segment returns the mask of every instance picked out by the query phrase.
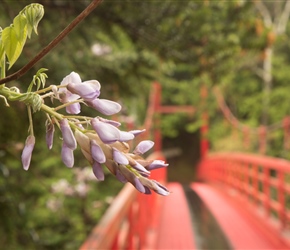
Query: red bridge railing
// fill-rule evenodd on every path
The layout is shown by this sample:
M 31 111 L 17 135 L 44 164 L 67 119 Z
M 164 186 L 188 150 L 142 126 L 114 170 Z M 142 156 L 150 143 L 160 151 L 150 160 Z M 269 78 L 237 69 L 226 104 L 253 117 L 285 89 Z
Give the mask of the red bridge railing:
M 266 233 L 275 240 L 281 240 L 286 242 L 290 246 L 289 242 L 290 220 L 290 162 L 282 159 L 238 153 L 221 153 L 207 156 L 200 162 L 198 170 L 198 176 L 199 180 L 205 181 L 210 183 L 221 189 L 231 196 L 233 196 L 235 201 L 239 202 L 238 209 L 243 212 L 247 212 L 257 219 L 256 221 L 260 226 L 260 230 Z

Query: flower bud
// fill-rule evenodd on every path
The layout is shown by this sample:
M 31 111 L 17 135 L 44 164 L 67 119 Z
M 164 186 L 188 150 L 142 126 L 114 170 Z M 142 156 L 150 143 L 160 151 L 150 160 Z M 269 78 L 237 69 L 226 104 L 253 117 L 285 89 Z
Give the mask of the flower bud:
M 135 137 L 142 133 L 146 131 L 146 129 L 142 129 L 144 130 L 134 130 L 128 131 L 128 132 L 133 134 Z
M 99 121 L 97 118 L 95 118 L 91 120 L 91 123 L 93 128 L 97 133 L 102 141 L 105 143 L 112 143 L 117 141 L 121 138 L 120 137 L 119 129 L 114 126 L 110 124 Z
M 146 140 L 142 141 L 138 144 L 133 152 L 134 153 L 140 155 L 138 154 L 143 154 L 149 150 L 154 146 L 154 142 L 149 140 Z
M 100 163 L 96 161 L 95 161 L 92 166 L 93 172 L 96 177 L 99 181 L 103 181 L 104 179 L 104 173 Z
M 74 159 L 73 150 L 70 148 L 64 143 L 63 143 L 61 151 L 62 160 L 65 165 L 70 168 L 72 168 L 74 164 Z
M 48 124 L 47 122 L 46 129 L 46 142 L 48 149 L 52 149 L 53 143 L 53 139 L 55 128 L 54 130 L 54 126 L 50 121 Z
M 113 115 L 117 113 L 121 110 L 121 105 L 118 103 L 110 100 L 102 99 L 94 98 L 96 99 L 90 100 L 86 100 L 86 103 L 91 107 L 97 110 L 103 114 L 106 115 Z
M 146 168 L 149 170 L 151 170 L 161 168 L 166 167 L 170 164 L 166 164 L 163 160 L 153 160 L 155 161 L 151 161 L 153 162 L 149 164 Z
M 28 170 L 30 165 L 32 153 L 35 145 L 35 137 L 33 135 L 29 135 L 26 140 L 24 149 L 23 150 L 21 157 L 22 163 L 24 170 Z
M 138 177 L 135 177 L 134 179 L 135 185 L 134 185 L 137 190 L 142 193 L 146 193 L 145 187 L 143 185 L 140 181 Z
M 102 149 L 97 143 L 95 140 L 91 140 L 90 144 L 91 150 L 91 154 L 93 159 L 99 163 L 104 163 L 106 162 L 106 158 L 104 153 Z
M 125 155 L 120 152 L 120 151 L 115 148 L 113 148 L 113 157 L 114 159 L 118 164 L 127 165 L 129 164 L 129 162 Z
M 60 122 L 60 127 L 62 134 L 63 140 L 67 147 L 68 147 L 73 150 L 75 150 L 77 146 L 76 140 L 72 131 L 70 127 L 67 119 L 62 119 Z

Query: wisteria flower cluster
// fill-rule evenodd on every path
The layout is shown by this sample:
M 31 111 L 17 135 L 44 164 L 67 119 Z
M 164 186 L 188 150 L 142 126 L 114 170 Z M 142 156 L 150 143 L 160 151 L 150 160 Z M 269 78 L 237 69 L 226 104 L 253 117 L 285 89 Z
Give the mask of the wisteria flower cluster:
M 34 92 L 34 94 L 26 95 L 26 104 L 35 111 L 40 109 L 45 112 L 47 116 L 46 127 L 46 143 L 50 150 L 53 146 L 55 127 L 59 128 L 62 134 L 62 144 L 61 155 L 63 163 L 71 169 L 74 165 L 74 150 L 79 146 L 84 156 L 92 166 L 92 170 L 96 178 L 100 181 L 104 180 L 103 166 L 107 167 L 111 173 L 115 175 L 118 180 L 124 183 L 129 182 L 139 191 L 145 194 L 149 194 L 153 191 L 161 195 L 169 195 L 168 189 L 158 182 L 149 178 L 151 170 L 169 166 L 164 161 L 158 160 L 146 160 L 141 156 L 153 147 L 154 142 L 149 140 L 144 140 L 139 143 L 134 150 L 130 150 L 129 142 L 145 130 L 124 131 L 119 129 L 121 124 L 119 122 L 103 118 L 99 116 L 95 117 L 87 117 L 78 115 L 81 111 L 81 104 L 88 106 L 96 110 L 105 115 L 113 115 L 117 113 L 121 110 L 120 104 L 110 100 L 99 98 L 101 86 L 97 80 L 82 81 L 78 73 L 72 72 L 63 79 L 60 85 L 53 85 Z M 22 163 L 25 170 L 29 169 L 31 158 L 35 143 L 35 139 L 31 122 L 30 127 L 30 134 L 27 139 L 25 145 L 22 155 Z M 47 106 L 44 101 L 47 97 L 58 100 L 63 104 L 54 108 Z M 67 115 L 61 114 L 57 111 L 65 107 Z M 5 86 L 1 91 L 5 91 Z

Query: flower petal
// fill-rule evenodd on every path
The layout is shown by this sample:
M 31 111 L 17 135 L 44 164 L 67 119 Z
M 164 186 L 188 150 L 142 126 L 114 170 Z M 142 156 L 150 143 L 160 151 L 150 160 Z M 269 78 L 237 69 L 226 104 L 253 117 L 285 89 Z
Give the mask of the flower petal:
M 95 161 L 92 166 L 93 172 L 96 177 L 99 181 L 103 181 L 104 179 L 104 174 L 101 164 L 99 162 Z
M 72 168 L 74 164 L 74 159 L 73 150 L 70 148 L 64 143 L 63 143 L 61 151 L 62 160 L 65 165 L 70 168 Z
M 117 113 L 121 110 L 121 106 L 119 103 L 112 101 L 104 99 L 99 99 L 97 98 L 93 100 L 86 100 L 86 103 L 91 107 L 97 110 L 103 114 L 106 115 L 112 115 Z
M 153 162 L 149 164 L 146 168 L 149 170 L 150 170 L 161 168 L 166 167 L 170 164 L 166 164 L 164 161 L 160 160 L 154 160 Z
M 124 142 L 134 139 L 135 136 L 131 133 L 123 131 L 119 131 L 120 133 L 120 137 L 119 141 Z
M 100 117 L 97 118 L 102 122 L 104 122 L 112 125 L 116 127 L 118 127 L 122 124 L 120 122 L 112 120 L 107 119 Z
M 91 81 L 87 81 L 80 83 L 73 83 L 75 82 L 68 83 L 67 88 L 71 93 L 76 94 L 82 97 L 83 99 L 88 100 L 96 98 L 100 95 L 100 88 L 101 86 L 99 82 L 95 80 L 89 80 Z
M 61 85 L 66 85 L 70 83 L 75 83 L 77 84 L 82 82 L 80 77 L 78 73 L 75 72 L 71 72 L 70 74 L 63 78 L 62 83 L 61 81 Z
M 81 108 L 80 103 L 75 103 L 68 105 L 66 108 L 66 112 L 69 114 L 79 114 L 81 112 Z
M 63 140 L 67 147 L 68 147 L 73 150 L 75 150 L 77 146 L 76 140 L 72 131 L 70 127 L 67 119 L 65 118 L 61 120 L 60 121 L 60 127 L 62 134 Z
M 145 188 L 140 181 L 138 177 L 135 177 L 134 180 L 135 184 L 135 188 L 140 192 L 142 193 L 146 193 L 146 189 Z
M 93 118 L 91 121 L 92 126 L 95 131 L 96 131 L 100 138 L 104 143 L 112 143 L 119 140 L 120 138 L 120 133 L 119 129 L 114 126 L 110 124 L 99 121 L 97 118 Z
M 80 96 L 75 94 L 72 94 L 69 90 L 68 92 L 67 88 L 63 87 L 64 88 L 59 88 L 58 92 L 59 94 L 60 101 L 63 103 L 65 103 L 69 102 L 74 101 L 80 98 Z M 72 72 L 64 78 L 61 83 L 61 85 L 65 86 L 69 84 L 70 83 L 74 83 L 76 84 L 81 83 L 81 79 L 79 75 L 77 73 L 73 72 Z
M 155 185 L 156 189 L 153 189 L 155 192 L 161 195 L 166 196 L 170 194 L 169 190 L 164 186 L 155 180 L 152 180 L 153 183 L 157 185 Z
M 125 156 L 125 155 L 115 148 L 113 148 L 113 159 L 118 163 L 124 165 L 128 165 L 129 163 L 128 159 Z
M 120 171 L 118 168 L 116 171 L 116 177 L 119 181 L 123 183 L 127 183 L 128 181 L 125 177 Z
M 133 152 L 134 153 L 140 155 L 138 154 L 143 154 L 149 150 L 154 146 L 154 142 L 149 140 L 146 140 L 142 141 L 138 144 Z
M 135 137 L 142 133 L 146 131 L 146 129 L 142 129 L 144 130 L 132 130 L 127 132 L 134 134 Z
M 150 175 L 150 172 L 144 167 L 136 161 L 135 164 L 136 162 L 136 164 L 132 166 L 134 168 L 140 172 L 146 174 L 147 176 Z
M 55 130 L 54 126 L 51 122 L 47 122 L 46 125 L 46 143 L 49 150 L 52 149 L 53 143 L 54 132 Z
M 30 165 L 32 153 L 34 148 L 35 142 L 35 137 L 33 135 L 29 135 L 26 140 L 24 149 L 23 150 L 21 157 L 22 163 L 24 170 L 28 170 Z
M 95 140 L 91 140 L 90 144 L 91 150 L 91 154 L 94 160 L 99 163 L 104 163 L 106 162 L 106 158 L 104 153 L 102 149 L 97 143 Z

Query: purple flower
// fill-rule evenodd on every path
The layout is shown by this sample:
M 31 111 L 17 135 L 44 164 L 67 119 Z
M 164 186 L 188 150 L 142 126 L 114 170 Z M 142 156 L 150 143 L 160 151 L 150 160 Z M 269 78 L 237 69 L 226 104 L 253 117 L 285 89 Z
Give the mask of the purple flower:
M 134 134 L 134 136 L 137 136 L 142 133 L 146 131 L 146 129 L 142 129 L 144 130 L 132 130 L 127 132 Z
M 135 185 L 134 185 L 137 190 L 142 193 L 146 193 L 145 187 L 143 185 L 140 181 L 138 177 L 135 177 L 134 179 Z
M 102 99 L 96 98 L 92 100 L 85 100 L 88 105 L 93 108 L 97 110 L 103 114 L 106 115 L 112 115 L 117 113 L 121 110 L 121 106 L 119 103 L 105 99 Z
M 23 150 L 21 157 L 22 163 L 24 170 L 28 170 L 30 165 L 32 153 L 34 148 L 35 142 L 35 137 L 33 135 L 29 135 L 26 140 L 24 149 Z
M 118 164 L 127 165 L 129 164 L 129 162 L 125 155 L 115 148 L 113 148 L 113 158 Z
M 153 180 L 151 181 L 155 184 L 155 188 L 154 191 L 159 194 L 165 196 L 169 195 L 170 193 L 168 189 L 164 186 L 155 180 Z
M 54 130 L 54 125 L 50 122 L 48 122 L 46 126 L 46 142 L 48 149 L 52 149 L 53 143 L 53 139 L 55 128 Z
M 105 163 L 106 159 L 105 155 L 102 149 L 97 143 L 95 140 L 91 140 L 90 142 L 91 152 L 92 157 L 96 162 L 101 163 Z
M 118 168 L 116 171 L 116 177 L 119 181 L 123 183 L 127 183 L 128 181 L 125 177 Z
M 91 120 L 91 124 L 93 128 L 97 133 L 102 141 L 105 143 L 112 143 L 117 141 L 121 138 L 120 137 L 119 129 L 114 126 L 110 124 L 99 121 L 99 119 L 98 118 L 94 118 Z
M 74 164 L 74 159 L 73 150 L 70 148 L 64 143 L 63 143 L 61 151 L 62 160 L 65 165 L 70 168 L 72 168 Z
M 119 129 L 112 125 L 108 123 L 102 122 L 97 118 L 93 118 L 91 121 L 91 124 L 93 128 L 97 133 L 102 141 L 107 144 L 116 142 L 117 141 L 122 141 L 120 142 L 131 140 L 134 138 L 134 135 L 128 132 L 120 131 Z
M 92 166 L 93 172 L 96 177 L 99 181 L 103 181 L 104 179 L 104 173 L 100 163 L 96 161 L 95 160 Z
M 119 141 L 122 142 L 124 142 L 134 139 L 134 135 L 131 133 L 124 131 L 119 131 L 120 133 L 120 137 Z
M 134 153 L 138 155 L 143 154 L 149 150 L 154 146 L 154 142 L 149 140 L 145 140 L 143 141 L 142 141 L 138 144 L 133 152 Z
M 66 107 L 66 112 L 69 114 L 76 114 L 80 113 L 80 108 L 81 110 L 80 105 L 80 103 L 73 103 Z
M 76 140 L 72 131 L 70 127 L 67 119 L 65 118 L 61 120 L 60 121 L 60 127 L 62 134 L 63 140 L 67 147 L 68 147 L 73 150 L 75 150 L 77 146 Z
M 95 80 L 88 80 L 90 81 L 80 82 L 72 82 L 68 83 L 67 88 L 71 93 L 76 94 L 80 96 L 85 100 L 90 100 L 96 98 L 100 95 L 100 90 L 101 86 L 99 82 Z
M 159 168 L 166 167 L 170 164 L 166 164 L 163 160 L 153 160 L 155 161 L 151 161 L 153 162 L 149 164 L 146 168 L 149 170 L 157 169 Z
M 62 103 L 66 103 L 75 101 L 80 98 L 80 96 L 72 93 L 66 88 L 64 87 L 58 90 L 60 100 Z M 81 79 L 79 75 L 77 73 L 73 72 L 72 72 L 62 80 L 61 85 L 66 86 L 70 83 L 74 83 L 76 84 L 81 83 Z M 66 107 L 66 112 L 70 114 L 76 114 L 80 113 L 80 105 L 79 103 L 75 103 Z
M 148 176 L 149 174 L 150 176 L 150 172 L 143 166 L 136 161 L 134 165 L 133 164 L 133 168 L 134 168 L 140 172 L 141 173 L 143 173 Z
M 102 122 L 104 122 L 112 125 L 116 127 L 118 127 L 122 124 L 121 123 L 113 120 L 110 120 L 100 117 L 97 118 Z

